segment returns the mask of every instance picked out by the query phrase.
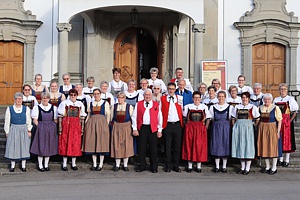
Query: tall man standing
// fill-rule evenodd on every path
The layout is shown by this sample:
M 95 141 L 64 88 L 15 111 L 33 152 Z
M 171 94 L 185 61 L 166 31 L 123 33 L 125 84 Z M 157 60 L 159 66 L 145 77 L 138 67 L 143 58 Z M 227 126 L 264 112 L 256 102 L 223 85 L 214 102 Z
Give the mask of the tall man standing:
M 170 82 L 167 87 L 168 95 L 162 96 L 161 101 L 161 109 L 163 117 L 163 126 L 162 124 L 163 131 L 163 135 L 165 142 L 165 162 L 166 160 L 165 172 L 171 172 L 171 161 L 174 160 L 173 166 L 173 170 L 177 172 L 181 172 L 179 165 L 182 138 L 183 119 L 182 114 L 182 107 L 179 105 L 177 95 L 175 95 L 175 91 L 176 87 L 175 83 Z M 172 148 L 173 150 L 173 156 L 172 153 Z
M 170 82 L 174 82 L 176 84 L 176 88 L 178 87 L 178 83 L 180 79 L 184 79 L 186 81 L 186 85 L 185 88 L 193 93 L 194 91 L 192 86 L 189 80 L 190 79 L 185 79 L 183 75 L 183 69 L 181 68 L 176 68 L 175 72 L 176 76 L 176 78 L 171 79 Z
M 159 139 L 162 135 L 161 130 L 162 132 L 162 114 L 159 108 L 159 103 L 152 100 L 152 93 L 151 89 L 146 89 L 144 92 L 144 100 L 139 101 L 136 105 L 132 116 L 132 120 L 133 136 L 139 136 L 138 142 L 139 158 L 139 164 L 136 170 L 137 172 L 141 172 L 145 170 L 147 165 L 145 157 L 146 156 L 147 144 L 148 143 L 150 150 L 150 169 L 153 173 L 157 173 L 158 164 L 157 145 L 157 136 Z

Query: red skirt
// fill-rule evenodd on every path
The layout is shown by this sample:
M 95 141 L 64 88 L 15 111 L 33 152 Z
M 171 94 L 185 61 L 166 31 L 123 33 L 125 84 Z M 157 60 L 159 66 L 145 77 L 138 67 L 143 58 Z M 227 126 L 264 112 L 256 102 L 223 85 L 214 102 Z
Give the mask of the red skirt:
M 201 122 L 191 122 L 191 121 L 187 123 L 185 127 L 185 131 L 183 139 L 182 152 L 182 159 L 184 160 L 196 162 L 207 162 L 208 158 L 208 150 L 207 131 L 205 125 Z
M 282 145 L 282 149 L 284 153 L 288 153 L 293 152 L 295 151 L 293 143 L 294 139 L 293 137 L 294 137 L 292 133 L 292 129 L 291 125 L 290 116 L 289 114 L 282 114 L 283 119 L 282 120 L 281 131 Z
M 78 117 L 64 117 L 62 121 L 62 133 L 63 134 L 59 135 L 59 139 L 58 154 L 64 156 L 80 156 L 82 155 L 81 146 L 81 130 L 80 118 Z

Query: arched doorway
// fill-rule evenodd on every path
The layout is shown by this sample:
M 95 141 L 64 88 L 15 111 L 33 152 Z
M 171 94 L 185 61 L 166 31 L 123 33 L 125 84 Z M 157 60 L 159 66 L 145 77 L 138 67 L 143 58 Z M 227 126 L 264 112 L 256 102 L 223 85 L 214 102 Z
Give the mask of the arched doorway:
M 16 92 L 20 92 L 22 87 L 23 81 L 23 74 L 24 52 L 23 43 L 12 41 L 14 42 L 0 42 L 0 98 L 0 105 L 6 105 L 13 104 L 14 100 L 13 96 Z
M 279 92 L 278 88 L 279 84 L 285 82 L 285 46 L 275 43 L 269 43 L 271 44 L 263 43 L 253 45 L 252 50 L 252 84 L 257 82 L 262 84 L 262 89 L 263 87 L 262 93 L 271 93 L 275 97 L 279 96 Z
M 134 80 L 138 81 L 142 78 L 150 78 L 149 70 L 153 67 L 157 67 L 157 44 L 151 32 L 145 29 L 141 28 L 129 28 L 120 33 L 116 39 L 114 45 L 114 67 L 118 67 L 121 68 L 122 72 L 121 76 L 121 80 L 126 82 L 130 79 L 134 79 Z

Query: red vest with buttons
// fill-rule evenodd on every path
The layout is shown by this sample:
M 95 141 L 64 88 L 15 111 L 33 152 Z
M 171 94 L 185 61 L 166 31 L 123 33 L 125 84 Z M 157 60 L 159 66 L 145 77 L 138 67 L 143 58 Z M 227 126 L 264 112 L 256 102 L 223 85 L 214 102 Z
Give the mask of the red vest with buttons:
M 161 107 L 163 119 L 163 123 L 162 127 L 163 129 L 166 128 L 167 124 L 169 110 L 170 104 L 171 103 L 167 101 L 168 96 L 166 95 L 161 97 Z M 183 127 L 183 122 L 182 111 L 182 107 L 178 104 L 178 100 L 175 104 L 177 111 L 179 120 L 180 120 L 181 127 Z M 177 95 L 175 95 L 176 97 L 177 99 Z
M 152 133 L 157 132 L 158 130 L 158 122 L 159 106 L 158 102 L 152 101 L 153 105 L 151 109 L 150 107 L 150 125 Z M 146 109 L 144 105 L 146 101 L 142 100 L 138 102 L 137 109 L 137 129 L 140 130 L 140 129 L 143 124 L 143 116 Z

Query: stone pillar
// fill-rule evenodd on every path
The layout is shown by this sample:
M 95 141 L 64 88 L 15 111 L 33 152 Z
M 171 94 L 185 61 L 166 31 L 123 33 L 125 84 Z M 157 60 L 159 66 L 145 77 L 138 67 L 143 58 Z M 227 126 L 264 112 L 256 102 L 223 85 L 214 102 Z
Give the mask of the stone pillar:
M 205 25 L 203 24 L 196 24 L 192 26 L 192 31 L 194 34 L 194 82 L 194 87 L 195 91 L 197 88 L 196 88 L 198 83 L 202 82 L 201 75 L 202 77 L 201 64 L 201 60 L 203 60 L 203 34 L 201 34 L 205 32 Z
M 72 26 L 71 24 L 67 23 L 57 23 L 57 28 L 59 32 L 59 49 L 58 68 L 58 81 L 59 85 L 62 85 L 63 83 L 61 76 L 63 74 L 68 72 L 68 32 L 71 30 Z
M 290 79 L 286 79 L 289 84 L 289 90 L 297 90 L 297 49 L 298 45 L 291 45 L 290 50 L 290 69 L 289 74 L 287 71 L 288 78 Z

